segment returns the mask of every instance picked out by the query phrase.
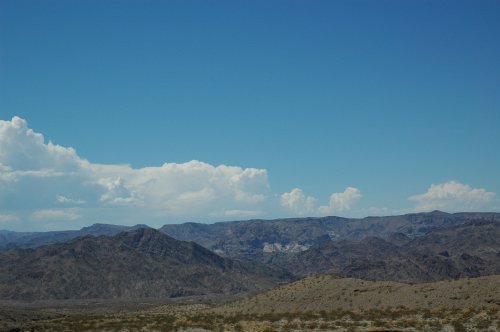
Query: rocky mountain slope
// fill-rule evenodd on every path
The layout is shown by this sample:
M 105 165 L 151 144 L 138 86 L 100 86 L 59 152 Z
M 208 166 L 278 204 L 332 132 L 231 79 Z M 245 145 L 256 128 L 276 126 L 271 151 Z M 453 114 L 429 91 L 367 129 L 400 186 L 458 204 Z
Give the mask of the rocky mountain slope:
M 278 270 L 262 266 L 255 263 L 246 263 L 223 258 L 193 242 L 178 241 L 156 230 L 141 228 L 133 231 L 123 232 L 111 237 L 107 236 L 87 236 L 74 239 L 67 242 L 43 246 L 33 249 L 18 249 L 0 253 L 0 299 L 15 299 L 26 300 L 49 299 L 120 298 L 124 299 L 141 298 L 161 298 L 216 293 L 230 294 L 260 291 L 271 287 L 280 281 L 289 280 L 289 275 Z
M 356 241 L 373 236 L 385 238 L 394 233 L 398 233 L 402 236 L 412 238 L 426 234 L 433 229 L 450 227 L 462 224 L 472 220 L 480 220 L 500 222 L 500 213 L 460 213 L 450 214 L 438 211 L 433 212 L 381 217 L 369 217 L 361 219 L 351 219 L 335 217 L 282 219 L 270 220 L 257 220 L 226 222 L 207 224 L 192 223 L 165 225 L 160 230 L 179 240 L 194 241 L 223 256 L 247 260 L 254 260 L 266 263 L 272 261 L 283 253 L 294 253 L 304 251 L 313 246 L 333 240 L 337 241 L 341 240 Z
M 376 237 L 367 237 L 359 241 L 326 241 L 316 245 L 305 251 L 293 254 L 274 256 L 271 262 L 277 265 L 285 267 L 295 274 L 301 276 L 322 273 L 329 273 L 342 276 L 373 280 L 388 280 L 417 283 L 455 278 L 473 277 L 496 274 L 500 274 L 500 223 L 489 221 L 475 221 L 447 228 L 435 229 L 426 234 L 412 239 L 400 233 L 396 233 L 384 239 Z
M 148 225 L 139 224 L 131 227 L 118 225 L 104 224 L 99 223 L 77 230 L 57 231 L 39 232 L 17 232 L 2 230 L 0 230 L 0 252 L 12 249 L 21 248 L 34 248 L 42 245 L 63 242 L 78 237 L 88 235 L 109 235 L 109 236 L 117 234 L 121 232 L 133 230 L 140 228 L 148 228 Z

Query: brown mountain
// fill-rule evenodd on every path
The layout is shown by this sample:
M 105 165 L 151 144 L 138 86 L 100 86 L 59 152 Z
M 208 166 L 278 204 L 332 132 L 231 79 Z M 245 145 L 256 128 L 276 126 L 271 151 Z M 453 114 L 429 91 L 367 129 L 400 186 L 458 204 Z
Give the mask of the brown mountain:
M 43 246 L 33 249 L 16 249 L 0 254 L 0 299 L 21 299 L 25 300 L 48 299 L 119 298 L 159 298 L 217 293 L 222 294 L 229 294 L 259 291 L 274 286 L 278 281 L 289 280 L 288 275 L 279 270 L 262 266 L 255 263 L 245 263 L 221 257 L 195 243 L 176 240 L 156 230 L 140 228 L 134 231 L 124 232 L 111 237 L 105 236 L 87 236 L 74 239 L 67 242 Z

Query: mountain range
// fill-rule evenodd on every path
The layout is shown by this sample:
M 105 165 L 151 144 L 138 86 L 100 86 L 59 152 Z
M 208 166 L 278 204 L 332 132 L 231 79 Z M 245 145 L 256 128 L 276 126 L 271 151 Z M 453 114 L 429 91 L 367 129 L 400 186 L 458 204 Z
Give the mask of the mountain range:
M 112 298 L 118 299 L 161 298 L 215 294 L 229 295 L 254 293 L 297 278 L 323 273 L 345 277 L 413 283 L 500 274 L 500 213 L 453 213 L 434 212 L 385 217 L 369 217 L 361 219 L 349 219 L 337 217 L 236 221 L 211 224 L 191 223 L 164 226 L 157 230 L 144 225 L 128 226 L 97 224 L 74 231 L 23 233 L 0 230 L 0 299 L 26 300 Z
M 297 218 L 266 220 L 255 220 L 220 222 L 211 224 L 197 223 L 169 224 L 162 226 L 159 230 L 179 240 L 195 242 L 221 255 L 233 258 L 266 262 L 276 253 L 304 251 L 313 245 L 330 240 L 360 240 L 369 236 L 373 236 L 385 238 L 394 233 L 400 233 L 412 238 L 428 233 L 432 229 L 454 226 L 473 220 L 483 220 L 500 222 L 500 213 L 457 213 L 451 214 L 439 211 L 434 211 L 427 213 L 418 213 L 394 216 L 370 217 L 358 219 L 337 217 L 333 216 L 314 218 Z M 81 236 L 90 235 L 114 235 L 120 232 L 149 227 L 143 224 L 132 226 L 126 226 L 106 224 L 95 224 L 78 230 L 39 232 L 16 232 L 4 230 L 0 230 L 0 251 L 4 251 L 17 248 L 34 248 L 41 245 L 62 242 Z
M 452 227 L 474 220 L 500 222 L 500 213 L 459 213 L 451 214 L 439 211 L 381 217 L 370 217 L 359 219 L 351 219 L 338 217 L 304 218 L 266 220 L 256 220 L 229 222 L 222 222 L 211 224 L 190 223 L 165 225 L 160 230 L 179 240 L 193 241 L 223 256 L 245 260 L 253 260 L 265 263 L 273 262 L 279 256 L 305 251 L 315 245 L 331 241 L 359 241 L 367 237 L 377 237 L 385 239 L 395 233 L 400 234 L 411 239 L 424 235 L 435 229 Z
M 489 221 L 473 221 L 447 228 L 434 229 L 426 234 L 412 239 L 400 233 L 395 233 L 385 239 L 371 236 L 358 241 L 350 241 L 346 240 L 336 241 L 329 240 L 316 245 L 305 251 L 289 254 L 283 254 L 272 258 L 271 263 L 280 266 L 285 267 L 296 276 L 303 276 L 321 273 L 327 273 L 345 277 L 351 277 L 369 280 L 388 280 L 411 283 L 415 283 L 489 275 L 500 274 L 500 223 Z
M 278 269 L 251 262 L 241 262 L 222 257 L 195 243 L 176 240 L 161 232 L 148 228 L 140 228 L 112 236 L 84 236 L 62 243 L 41 246 L 34 249 L 15 249 L 0 254 L 0 299 L 30 300 L 55 299 L 118 298 L 122 299 L 153 298 L 161 298 L 213 294 L 238 294 L 254 292 L 269 288 L 280 282 L 291 280 L 290 275 Z

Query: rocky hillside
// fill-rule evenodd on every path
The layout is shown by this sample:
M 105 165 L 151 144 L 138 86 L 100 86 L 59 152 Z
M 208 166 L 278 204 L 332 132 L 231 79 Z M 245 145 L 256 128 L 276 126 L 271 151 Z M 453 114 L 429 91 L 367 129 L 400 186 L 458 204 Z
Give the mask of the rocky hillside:
M 97 236 L 102 235 L 107 235 L 109 236 L 117 234 L 121 232 L 134 230 L 140 228 L 148 228 L 148 226 L 141 224 L 129 227 L 129 226 L 114 225 L 108 224 L 100 224 L 99 223 L 77 230 L 57 231 L 39 232 L 17 232 L 2 230 L 0 230 L 0 252 L 18 248 L 34 248 L 42 245 L 63 242 L 78 237 L 88 235 L 93 235 Z
M 249 260 L 255 260 L 267 263 L 284 253 L 295 253 L 304 251 L 313 246 L 324 242 L 344 240 L 351 241 L 357 241 L 367 237 L 377 237 L 386 238 L 394 233 L 398 233 L 402 236 L 412 238 L 426 234 L 433 229 L 450 227 L 462 224 L 472 220 L 480 220 L 500 222 L 500 213 L 460 213 L 450 214 L 438 211 L 433 212 L 381 217 L 369 217 L 361 219 L 351 219 L 335 217 L 282 219 L 270 220 L 257 220 L 226 222 L 210 224 L 189 223 L 163 226 L 160 230 L 179 240 L 185 240 L 194 241 L 219 254 L 228 257 Z
M 500 275 L 475 278 L 444 281 L 412 285 L 387 281 L 370 281 L 348 278 L 337 278 L 327 275 L 316 275 L 271 290 L 255 296 L 218 307 L 214 311 L 220 313 L 240 312 L 245 313 L 260 314 L 285 312 L 314 312 L 338 310 L 359 310 L 391 308 L 402 307 L 410 309 L 463 308 L 475 308 L 486 307 L 497 309 L 500 304 Z
M 342 276 L 373 280 L 389 280 L 414 283 L 466 277 L 473 277 L 496 274 L 500 274 L 500 223 L 488 221 L 475 221 L 448 228 L 435 229 L 426 234 L 412 239 L 400 233 L 393 234 L 385 239 L 374 237 L 367 237 L 360 241 L 327 241 L 316 245 L 305 251 L 293 254 L 276 256 L 272 259 L 272 263 L 285 267 L 295 274 L 302 276 L 319 273 L 329 273 Z
M 0 254 L 0 299 L 19 299 L 26 300 L 49 299 L 118 298 L 128 299 L 137 298 L 162 298 L 215 293 L 230 294 L 260 291 L 273 286 L 278 282 L 289 280 L 288 275 L 281 271 L 256 264 L 240 262 L 221 257 L 195 243 L 176 240 L 156 230 L 140 228 L 134 231 L 123 232 L 111 237 L 107 236 L 85 236 L 63 243 L 42 246 L 35 249 L 16 249 Z

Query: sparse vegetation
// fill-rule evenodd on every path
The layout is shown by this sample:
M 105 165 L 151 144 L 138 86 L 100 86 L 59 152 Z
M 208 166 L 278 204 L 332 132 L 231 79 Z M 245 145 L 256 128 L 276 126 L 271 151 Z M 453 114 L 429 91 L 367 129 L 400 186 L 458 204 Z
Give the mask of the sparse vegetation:
M 499 290 L 500 276 L 495 276 L 439 282 L 428 284 L 407 285 L 390 282 L 377 282 L 335 278 L 330 276 L 317 276 L 306 278 L 257 295 L 228 303 L 200 302 L 173 302 L 133 307 L 128 310 L 121 308 L 105 312 L 89 306 L 78 306 L 62 310 L 46 308 L 35 310 L 29 309 L 13 312 L 0 308 L 0 323 L 9 322 L 8 329 L 22 327 L 21 331 L 42 332 L 91 331 L 114 332 L 215 331 L 280 331 L 358 331 L 381 330 L 426 331 L 497 331 L 500 326 Z M 454 292 L 462 287 L 460 293 Z
M 75 331 L 104 331 L 108 332 L 117 331 L 188 331 L 194 329 L 209 331 L 256 331 L 260 332 L 281 331 L 313 330 L 318 331 L 346 331 L 403 329 L 407 331 L 442 331 L 446 326 L 456 332 L 474 329 L 478 331 L 488 330 L 491 326 L 493 331 L 500 323 L 500 313 L 498 309 L 468 309 L 458 310 L 452 309 L 422 310 L 403 308 L 375 309 L 360 311 L 337 310 L 317 312 L 288 312 L 268 314 L 244 314 L 240 312 L 231 314 L 222 315 L 211 312 L 209 307 L 180 306 L 174 314 L 172 305 L 162 309 L 171 311 L 162 312 L 155 310 L 109 315 L 98 315 L 94 316 L 82 315 L 37 321 L 35 325 L 31 325 L 26 331 L 52 331 L 56 332 Z

